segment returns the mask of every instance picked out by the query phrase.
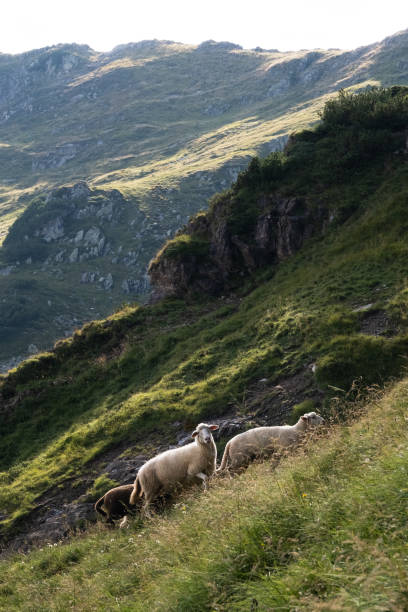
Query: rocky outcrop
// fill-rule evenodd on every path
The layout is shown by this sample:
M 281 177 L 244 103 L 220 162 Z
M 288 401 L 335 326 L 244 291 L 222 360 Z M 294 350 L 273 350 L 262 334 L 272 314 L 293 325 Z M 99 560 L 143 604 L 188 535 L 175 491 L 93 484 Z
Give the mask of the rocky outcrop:
M 40 264 L 45 272 L 55 273 L 55 263 L 70 266 L 97 259 L 110 258 L 104 265 L 105 274 L 92 271 L 81 272 L 80 282 L 94 282 L 93 273 L 106 291 L 113 288 L 113 273 L 105 269 L 113 264 L 121 265 L 125 268 L 138 266 L 138 251 L 123 251 L 123 244 L 134 242 L 134 226 L 143 229 L 145 221 L 145 217 L 136 204 L 126 201 L 118 190 L 92 190 L 84 181 L 71 186 L 54 190 L 31 205 L 12 228 L 5 242 L 5 250 L 9 257 L 20 257 L 21 243 L 29 257 L 24 258 L 25 262 Z M 9 275 L 15 266 L 0 269 L 0 275 Z M 143 278 L 130 279 L 135 282 L 139 280 L 138 289 L 145 286 Z M 140 269 L 137 276 L 144 276 L 144 270 Z M 118 226 L 125 226 L 125 230 L 118 232 Z
M 167 245 L 149 267 L 149 273 L 153 289 L 153 300 L 169 295 L 178 296 L 202 292 L 212 295 L 217 295 L 237 284 L 239 278 L 252 273 L 258 268 L 268 265 L 275 265 L 299 250 L 306 239 L 323 230 L 328 214 L 324 209 L 310 207 L 305 199 L 296 197 L 283 197 L 276 195 L 264 195 L 257 200 L 255 216 L 250 222 L 252 226 L 235 233 L 230 216 L 225 211 L 229 203 L 224 200 L 212 208 L 208 214 L 201 214 L 191 221 L 182 233 Z M 191 248 L 177 249 L 177 240 L 181 235 L 191 238 Z M 208 255 L 198 254 L 194 248 L 194 241 L 208 244 Z

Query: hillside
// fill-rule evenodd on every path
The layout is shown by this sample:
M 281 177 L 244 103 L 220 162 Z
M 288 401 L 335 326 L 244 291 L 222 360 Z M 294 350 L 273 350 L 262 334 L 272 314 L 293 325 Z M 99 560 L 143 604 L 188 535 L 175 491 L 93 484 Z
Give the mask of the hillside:
M 45 199 L 44 224 L 30 213 L 23 223 L 27 233 L 9 232 L 7 249 L 0 251 L 0 287 L 4 312 L 18 312 L 18 317 L 3 321 L 0 363 L 3 371 L 37 349 L 48 349 L 55 339 L 69 335 L 85 321 L 110 314 L 125 301 L 144 300 L 148 290 L 146 267 L 159 248 L 196 212 L 207 207 L 209 197 L 230 185 L 255 153 L 264 156 L 274 150 L 281 150 L 290 133 L 318 121 L 317 110 L 340 88 L 365 88 L 368 84 L 385 86 L 408 83 L 407 47 L 408 36 L 406 30 L 373 45 L 351 51 L 318 50 L 281 53 L 275 50 L 245 50 L 234 44 L 209 41 L 196 47 L 165 41 L 144 41 L 119 47 L 108 53 L 96 53 L 87 46 L 61 45 L 13 56 L 0 55 L 0 114 L 1 130 L 0 155 L 0 231 L 5 239 L 10 227 L 32 200 Z M 80 206 L 89 210 L 76 234 L 50 235 L 46 243 L 47 225 L 58 223 L 58 192 L 61 187 L 81 184 L 87 182 L 88 198 Z M 100 220 L 94 199 L 109 199 L 111 190 L 118 190 L 125 201 L 126 213 L 118 217 L 115 237 Z M 86 259 L 88 245 L 75 244 L 79 230 L 100 232 L 106 246 Z M 38 237 L 43 244 L 52 248 L 38 250 Z
M 1 380 L 0 511 L 4 549 L 41 547 L 35 551 L 1 560 L 0 595 L 7 610 L 41 602 L 43 609 L 95 609 L 102 604 L 108 609 L 239 610 L 247 607 L 294 609 L 406 609 L 406 469 L 406 359 L 408 354 L 406 209 L 408 194 L 407 135 L 408 89 L 397 87 L 354 95 L 343 93 L 325 106 L 319 126 L 292 136 L 285 153 L 254 160 L 228 191 L 213 198 L 208 213 L 199 215 L 161 250 L 152 266 L 166 271 L 166 284 L 155 291 L 168 295 L 154 305 L 128 307 L 105 320 L 92 322 L 48 352 L 24 363 Z M 238 479 L 216 481 L 207 496 L 194 491 L 149 523 L 137 518 L 126 534 L 87 525 L 95 499 L 115 482 L 131 482 L 144 459 L 187 438 L 198 421 L 211 419 L 220 424 L 219 451 L 233 434 L 248 427 L 296 419 L 298 414 L 316 408 L 332 426 L 292 457 L 253 467 Z M 214 277 L 215 251 L 221 243 L 220 226 L 231 266 L 223 270 L 222 287 L 207 284 Z M 181 295 L 176 291 L 190 266 L 195 266 L 192 278 L 206 281 Z M 282 254 L 276 236 L 298 236 L 300 227 L 308 230 Z M 262 251 L 257 228 L 266 216 L 273 221 Z M 297 202 L 297 210 L 281 207 L 282 199 Z M 86 528 L 81 537 L 73 537 L 74 529 Z

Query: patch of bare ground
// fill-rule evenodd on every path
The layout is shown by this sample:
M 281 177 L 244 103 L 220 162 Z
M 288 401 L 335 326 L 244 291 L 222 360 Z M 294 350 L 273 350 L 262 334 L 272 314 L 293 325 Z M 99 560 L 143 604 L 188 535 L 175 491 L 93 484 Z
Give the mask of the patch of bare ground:
M 362 315 L 360 326 L 360 332 L 364 334 L 375 336 L 383 335 L 388 337 L 396 334 L 397 330 L 395 325 L 385 311 L 380 309 L 370 310 Z

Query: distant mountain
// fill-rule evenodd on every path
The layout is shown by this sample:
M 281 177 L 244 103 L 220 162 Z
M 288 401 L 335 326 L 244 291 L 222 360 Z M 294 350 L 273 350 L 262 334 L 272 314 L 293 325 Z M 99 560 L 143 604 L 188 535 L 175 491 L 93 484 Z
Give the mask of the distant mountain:
M 318 50 L 281 53 L 275 50 L 245 50 L 233 43 L 208 41 L 196 46 L 156 40 L 121 45 L 109 53 L 98 53 L 85 45 L 60 45 L 16 55 L 0 54 L 0 232 L 3 239 L 8 236 L 0 253 L 1 333 L 0 361 L 4 370 L 32 351 L 50 346 L 55 339 L 70 332 L 84 321 L 106 315 L 125 300 L 143 299 L 147 291 L 146 266 L 159 247 L 197 211 L 206 208 L 211 195 L 228 187 L 252 156 L 282 149 L 290 133 L 318 121 L 318 111 L 326 99 L 340 88 L 362 89 L 374 85 L 408 84 L 408 31 L 403 31 L 375 44 L 350 51 Z M 13 228 L 13 223 L 26 208 L 27 212 Z M 101 212 L 112 205 L 112 215 Z M 82 189 L 82 198 L 70 197 Z M 68 186 L 63 198 L 59 189 Z

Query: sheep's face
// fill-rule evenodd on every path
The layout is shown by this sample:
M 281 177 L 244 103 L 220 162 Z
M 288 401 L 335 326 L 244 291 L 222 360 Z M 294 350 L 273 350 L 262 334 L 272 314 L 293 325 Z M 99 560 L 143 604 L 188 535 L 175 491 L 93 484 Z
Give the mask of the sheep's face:
M 197 442 L 202 444 L 207 445 L 211 444 L 213 440 L 212 431 L 217 430 L 219 425 L 209 425 L 202 423 L 197 426 L 195 430 L 192 434 L 192 437 L 195 438 Z
M 314 412 L 304 414 L 301 418 L 301 420 L 305 422 L 309 426 L 316 426 L 320 425 L 324 423 L 324 419 L 319 415 Z

